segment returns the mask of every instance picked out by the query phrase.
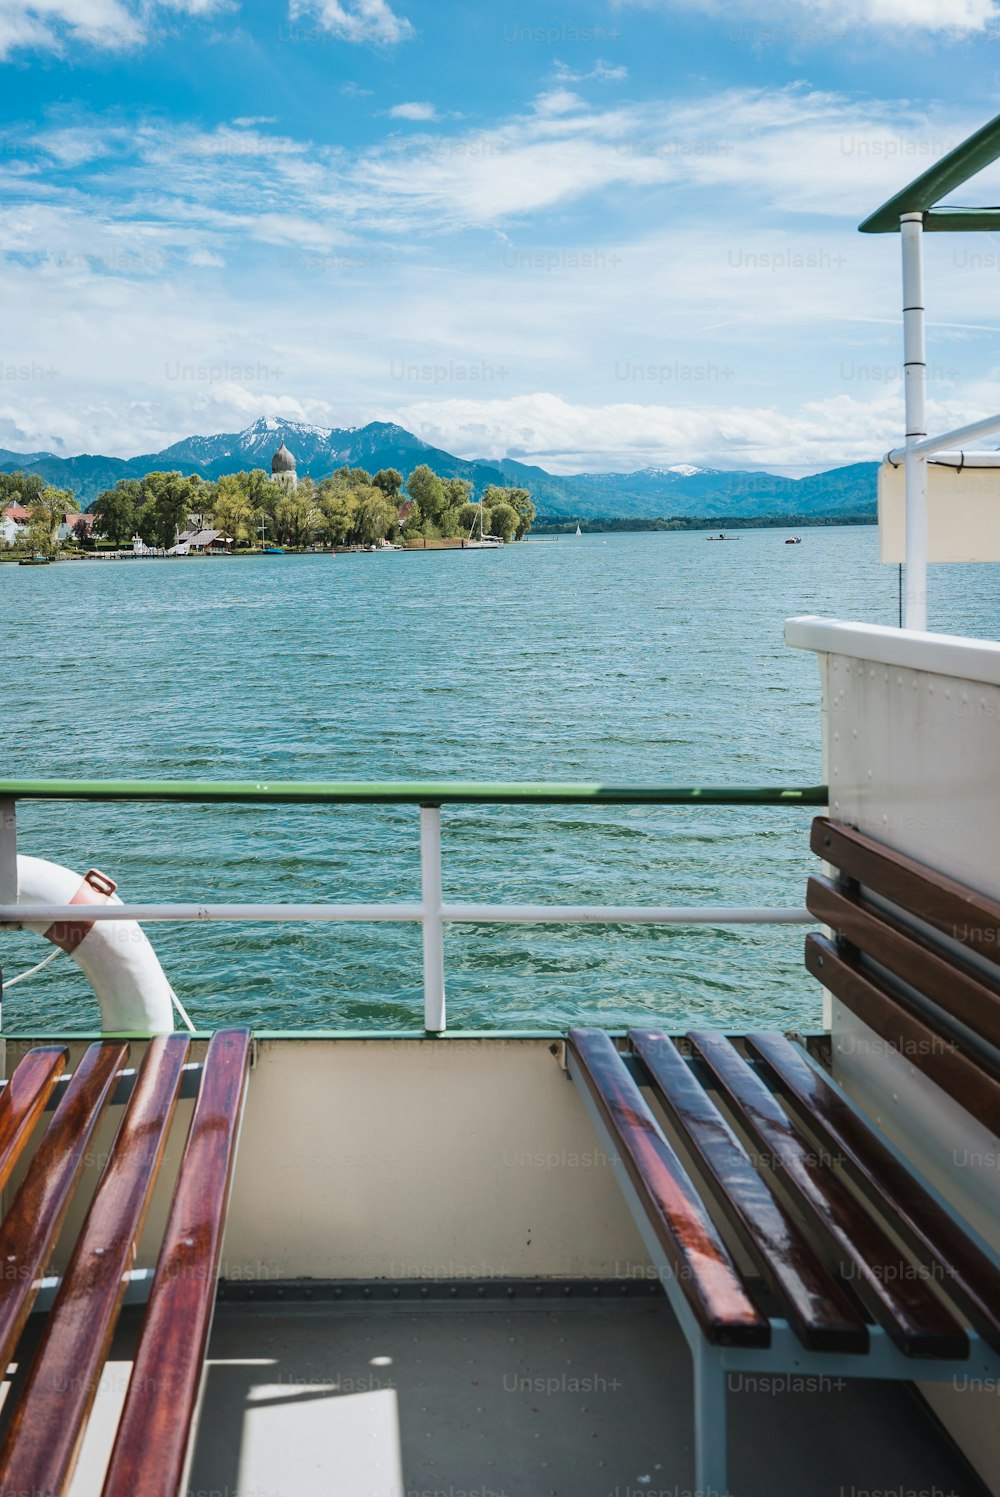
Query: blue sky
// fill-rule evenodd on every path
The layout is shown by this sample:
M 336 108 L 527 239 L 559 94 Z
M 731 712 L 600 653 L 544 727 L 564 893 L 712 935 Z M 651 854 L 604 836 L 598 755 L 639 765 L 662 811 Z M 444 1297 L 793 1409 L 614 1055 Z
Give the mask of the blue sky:
M 188 433 L 237 430 L 262 414 L 333 426 L 389 418 L 464 456 L 511 455 L 562 472 L 688 462 L 799 473 L 878 456 L 900 436 L 898 239 L 857 235 L 857 221 L 1000 108 L 999 0 L 657 0 L 559 5 L 402 0 L 0 0 L 2 90 L 0 445 L 19 450 L 151 452 Z M 932 417 L 969 419 L 995 410 L 1000 237 L 931 235 L 927 248 Z M 998 171 L 958 195 L 965 201 L 1000 201 Z

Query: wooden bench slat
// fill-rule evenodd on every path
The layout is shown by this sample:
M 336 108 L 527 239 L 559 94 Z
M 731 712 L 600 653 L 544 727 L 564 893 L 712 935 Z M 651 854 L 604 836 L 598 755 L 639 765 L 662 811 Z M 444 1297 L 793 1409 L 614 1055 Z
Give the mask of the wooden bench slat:
M 980 1055 L 980 1060 L 1000 1070 L 1000 991 L 944 955 L 920 932 L 906 930 L 897 920 L 858 897 L 847 894 L 826 878 L 813 877 L 808 880 L 806 904 L 816 918 L 837 931 L 844 939 L 940 1007 L 946 1016 L 958 1020 L 997 1051 L 995 1061 L 988 1062 Z
M 609 1037 L 601 1029 L 571 1029 L 567 1040 L 579 1072 L 618 1146 L 624 1163 L 703 1334 L 714 1345 L 766 1346 L 770 1341 L 770 1325 L 754 1303 L 720 1235 L 676 1153 L 670 1145 Z
M 88 1048 L 66 1089 L 0 1229 L 0 1372 L 7 1366 L 36 1294 L 40 1277 L 60 1229 L 85 1160 L 88 1144 L 102 1116 L 117 1075 L 128 1057 L 128 1043 L 103 1041 Z
M 816 817 L 812 823 L 811 848 L 820 858 L 901 908 L 984 957 L 1000 964 L 1000 902 L 889 848 L 858 831 L 824 817 Z
M 153 1039 L 141 1066 L 110 1157 L 102 1175 L 2 1445 L 0 1463 L 5 1490 L 61 1494 L 70 1479 L 113 1334 L 124 1291 L 163 1156 L 189 1046 L 187 1035 L 176 1034 Z
M 852 1279 L 893 1341 L 909 1356 L 964 1358 L 968 1355 L 968 1340 L 960 1324 L 924 1281 L 906 1277 L 902 1253 L 883 1228 L 865 1210 L 831 1168 L 796 1129 L 771 1092 L 723 1035 L 702 1030 L 688 1035 L 725 1096 L 805 1208 L 818 1236 L 828 1240 L 840 1256 L 840 1271 Z
M 1000 1350 L 1000 1278 L 995 1262 L 965 1232 L 960 1224 L 944 1209 L 806 1057 L 801 1048 L 780 1034 L 756 1032 L 747 1035 L 748 1044 L 766 1063 L 783 1096 L 832 1151 L 840 1152 L 855 1181 L 878 1209 L 889 1212 L 905 1241 L 989 1344 Z
M 32 1048 L 22 1059 L 0 1093 L 0 1191 L 5 1187 L 65 1066 L 68 1053 L 62 1046 Z
M 105 1497 L 175 1497 L 183 1478 L 188 1446 L 200 1389 L 211 1323 L 224 1224 L 250 1057 L 250 1031 L 232 1028 L 218 1031 L 210 1042 L 148 1306 L 103 1491 Z
M 960 1049 L 955 1039 L 945 1036 L 909 1008 L 902 996 L 892 995 L 851 959 L 842 955 L 826 937 L 811 933 L 807 938 L 805 951 L 807 969 L 895 1052 L 914 1065 L 951 1096 L 960 1100 L 962 1107 L 992 1132 L 996 1130 L 1000 1112 L 1000 1083 Z
M 779 1298 L 783 1312 L 806 1347 L 816 1350 L 864 1352 L 868 1347 L 868 1330 L 862 1315 L 769 1188 L 740 1141 L 668 1036 L 660 1031 L 631 1031 L 628 1038 L 654 1083 L 659 1101 L 707 1173 L 716 1201 L 736 1225 L 744 1244 Z

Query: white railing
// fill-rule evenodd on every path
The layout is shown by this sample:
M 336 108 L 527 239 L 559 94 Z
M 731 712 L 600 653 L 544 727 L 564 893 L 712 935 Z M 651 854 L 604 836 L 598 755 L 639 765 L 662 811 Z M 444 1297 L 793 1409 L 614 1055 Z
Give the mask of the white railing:
M 420 902 L 348 903 L 153 903 L 30 905 L 17 903 L 15 798 L 0 793 L 0 929 L 81 921 L 327 923 L 420 922 L 423 935 L 424 1027 L 430 1033 L 443 1033 L 446 1027 L 444 927 L 452 924 L 725 925 L 765 924 L 804 925 L 817 923 L 804 907 L 737 906 L 510 904 L 445 901 L 444 897 L 440 805 L 423 803 L 419 810 L 421 897 Z M 804 791 L 775 791 L 772 801 L 763 798 L 768 792 L 733 791 L 729 802 L 724 791 L 602 791 L 597 787 L 483 787 L 451 787 L 450 799 L 490 799 L 489 790 L 504 790 L 503 802 L 520 801 L 513 791 L 522 789 L 524 803 L 564 803 L 569 800 L 616 804 L 639 801 L 650 804 L 763 804 L 820 805 L 825 792 L 821 786 Z M 271 786 L 246 787 L 248 799 L 268 800 Z M 343 785 L 321 799 L 355 799 Z M 393 787 L 385 787 L 387 794 L 370 798 L 391 803 Z M 140 793 L 103 798 L 142 799 Z M 170 799 L 194 799 L 179 793 Z M 448 798 L 448 787 L 437 787 Z M 462 788 L 478 793 L 463 795 Z

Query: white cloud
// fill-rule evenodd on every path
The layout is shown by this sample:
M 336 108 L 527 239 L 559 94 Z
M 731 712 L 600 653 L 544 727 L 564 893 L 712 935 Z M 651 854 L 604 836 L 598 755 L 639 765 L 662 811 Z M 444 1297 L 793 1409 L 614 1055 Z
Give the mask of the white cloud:
M 289 15 L 292 22 L 308 17 L 333 36 L 351 43 L 369 43 L 379 45 L 391 45 L 410 38 L 414 35 L 414 28 L 408 19 L 397 15 L 384 0 L 315 0 L 290 0 Z
M 510 457 L 560 473 L 635 470 L 645 466 L 687 462 L 727 468 L 764 469 L 798 475 L 856 461 L 876 460 L 898 440 L 902 411 L 901 395 L 894 389 L 868 401 L 845 395 L 801 404 L 789 410 L 773 406 L 742 406 L 723 403 L 678 409 L 662 404 L 575 404 L 547 391 L 500 400 L 452 400 L 417 402 L 395 408 L 388 416 L 432 444 L 466 457 Z M 930 411 L 934 427 L 977 416 L 966 401 L 931 404 Z
M 0 57 L 6 57 L 16 49 L 62 50 L 67 39 L 112 51 L 124 50 L 141 42 L 145 36 L 145 28 L 139 15 L 117 0 L 0 0 Z
M 733 17 L 747 22 L 747 41 L 756 33 L 761 42 L 816 43 L 854 28 L 881 28 L 886 30 L 967 36 L 981 33 L 1000 18 L 997 0 L 778 0 L 769 7 L 766 20 L 761 20 L 761 9 L 746 0 L 620 0 L 648 8 L 695 11 L 714 17 Z
M 557 59 L 554 64 L 556 79 L 562 83 L 576 83 L 594 80 L 601 82 L 623 82 L 629 74 L 626 65 L 612 65 L 599 58 L 591 70 L 578 73 Z
M 65 52 L 69 43 L 84 44 L 109 52 L 126 51 L 146 43 L 155 29 L 158 10 L 164 10 L 199 16 L 230 8 L 234 0 L 123 0 L 0 0 L 0 60 L 25 50 Z
M 246 116 L 234 118 L 232 122 L 233 126 L 242 129 L 276 123 L 277 116 Z
M 585 102 L 581 96 L 568 89 L 562 88 L 543 93 L 535 100 L 535 110 L 537 114 L 544 116 L 555 116 L 567 114 L 585 107 Z
M 226 262 L 224 258 L 213 251 L 203 248 L 196 247 L 187 254 L 187 262 L 193 266 L 204 268 L 219 268 L 225 266 Z
M 413 101 L 398 104 L 392 107 L 386 112 L 390 118 L 401 119 L 418 122 L 427 122 L 436 120 L 438 117 L 436 109 L 432 103 Z

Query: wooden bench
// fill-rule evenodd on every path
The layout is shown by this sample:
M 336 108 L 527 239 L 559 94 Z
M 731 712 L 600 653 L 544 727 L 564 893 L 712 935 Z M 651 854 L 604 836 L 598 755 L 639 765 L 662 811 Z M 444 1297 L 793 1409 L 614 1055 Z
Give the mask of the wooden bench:
M 801 1044 L 774 1032 L 751 1033 L 737 1043 L 716 1032 L 694 1031 L 681 1044 L 658 1031 L 632 1031 L 623 1053 L 602 1030 L 574 1029 L 568 1036 L 567 1061 L 692 1351 L 694 1365 L 696 1488 L 727 1493 L 726 1389 L 734 1373 L 891 1378 L 922 1382 L 1000 1378 L 1000 1259 L 914 1168 Z M 809 879 L 807 907 L 836 937 L 808 934 L 805 966 L 871 1033 L 869 1043 L 902 1057 L 988 1129 L 1000 1127 L 1000 905 L 844 826 L 816 818 L 811 848 L 840 875 Z
M 249 1067 L 250 1037 L 246 1029 L 225 1029 L 212 1036 L 202 1067 L 188 1065 L 189 1038 L 179 1033 L 152 1039 L 137 1072 L 126 1072 L 129 1043 L 112 1039 L 91 1045 L 68 1080 L 63 1076 L 68 1052 L 56 1046 L 30 1050 L 0 1093 L 0 1188 L 4 1187 L 49 1103 L 58 1102 L 0 1228 L 0 1352 L 5 1370 L 14 1356 L 99 1126 L 112 1103 L 126 1093 L 113 1143 L 30 1363 L 12 1386 L 0 1451 L 0 1493 L 56 1494 L 68 1488 L 127 1287 L 178 1098 L 197 1082 L 196 1098 L 121 1416 L 103 1487 L 104 1497 L 174 1497 L 182 1489 L 211 1322 L 225 1216 Z

